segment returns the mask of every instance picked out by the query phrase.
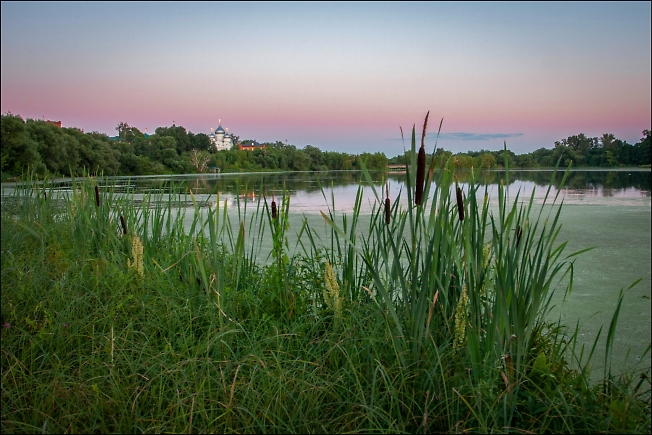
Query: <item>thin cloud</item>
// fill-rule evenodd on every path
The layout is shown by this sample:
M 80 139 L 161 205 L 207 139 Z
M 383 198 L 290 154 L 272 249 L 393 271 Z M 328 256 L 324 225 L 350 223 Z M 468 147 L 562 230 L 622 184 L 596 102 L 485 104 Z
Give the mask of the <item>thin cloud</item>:
M 439 135 L 438 140 L 478 141 L 503 140 L 523 136 L 525 133 L 482 133 L 460 132 L 453 132 L 451 133 L 443 133 Z M 437 133 L 427 133 L 427 139 L 437 139 Z M 410 139 L 406 135 L 405 140 Z M 396 138 L 393 140 L 401 140 Z
M 444 133 L 439 135 L 439 140 L 450 140 L 473 141 L 484 141 L 501 139 L 505 139 L 523 136 L 523 133 L 482 133 L 460 132 L 454 132 L 452 133 Z M 433 139 L 437 137 L 437 133 L 427 133 L 428 138 L 433 138 Z

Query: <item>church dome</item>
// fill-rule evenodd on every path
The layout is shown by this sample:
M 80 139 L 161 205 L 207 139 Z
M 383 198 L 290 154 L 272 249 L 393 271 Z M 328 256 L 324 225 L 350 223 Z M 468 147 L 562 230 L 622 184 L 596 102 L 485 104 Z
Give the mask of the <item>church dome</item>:
M 221 126 L 220 124 L 215 131 L 215 134 L 224 134 L 225 132 L 225 131 Z

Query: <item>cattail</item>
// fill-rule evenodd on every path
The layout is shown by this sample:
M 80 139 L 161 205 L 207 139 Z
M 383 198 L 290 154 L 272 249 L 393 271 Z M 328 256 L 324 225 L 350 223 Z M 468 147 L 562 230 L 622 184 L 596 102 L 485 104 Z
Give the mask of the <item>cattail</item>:
M 278 214 L 276 202 L 275 203 L 274 197 L 273 197 L 271 205 L 272 218 L 276 220 L 278 219 Z
M 127 229 L 126 222 L 122 214 L 120 214 L 120 219 L 123 231 L 123 235 L 126 235 L 127 233 Z
M 99 189 L 97 185 L 95 187 L 95 195 L 96 203 L 97 207 L 100 207 L 100 200 Z
M 458 210 L 459 220 L 462 221 L 464 220 L 464 211 L 463 196 L 462 191 L 459 187 L 458 185 L 457 178 L 456 179 L 456 188 L 457 206 Z
M 516 245 L 518 248 L 522 234 L 522 229 L 520 225 L 517 228 L 517 241 Z
M 422 134 L 421 145 L 418 153 L 417 162 L 416 183 L 415 198 L 415 202 L 418 206 L 422 203 L 422 199 L 424 187 L 425 175 L 426 158 L 425 147 L 425 135 L 426 135 L 429 112 L 428 112 L 425 119 Z
M 385 220 L 387 225 L 389 225 L 391 221 L 391 212 L 390 214 L 391 205 L 389 197 L 388 183 L 386 183 L 386 189 L 385 210 Z
M 47 195 L 45 190 L 43 191 L 44 199 L 47 200 Z

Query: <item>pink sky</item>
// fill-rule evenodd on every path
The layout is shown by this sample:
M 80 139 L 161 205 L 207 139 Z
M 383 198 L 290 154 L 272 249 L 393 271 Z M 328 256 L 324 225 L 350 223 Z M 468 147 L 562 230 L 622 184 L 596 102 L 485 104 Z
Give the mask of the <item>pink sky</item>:
M 442 139 L 439 146 L 456 151 L 502 148 L 503 140 L 517 153 L 553 146 L 555 141 L 581 132 L 593 137 L 608 133 L 634 144 L 651 124 L 650 5 L 646 3 L 604 4 L 375 4 L 369 8 L 360 4 L 195 4 L 181 8 L 180 4 L 122 4 L 70 3 L 48 4 L 2 3 L 2 109 L 25 117 L 61 120 L 64 125 L 115 135 L 115 126 L 122 121 L 152 133 L 156 127 L 177 123 L 196 133 L 209 133 L 219 122 L 242 139 L 277 140 L 353 153 L 381 150 L 391 156 L 402 152 L 399 124 L 407 135 L 414 123 L 420 132 L 426 111 L 431 110 L 430 133 L 435 132 L 443 116 L 442 133 L 461 133 L 465 140 Z

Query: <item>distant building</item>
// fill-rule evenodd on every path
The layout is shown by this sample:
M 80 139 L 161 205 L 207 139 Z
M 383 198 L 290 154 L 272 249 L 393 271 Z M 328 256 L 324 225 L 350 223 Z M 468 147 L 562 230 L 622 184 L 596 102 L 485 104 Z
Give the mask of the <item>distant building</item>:
M 46 123 L 53 125 L 59 128 L 63 127 L 62 126 L 62 122 L 60 121 L 55 121 L 47 120 Z
M 232 136 L 228 132 L 228 127 L 226 130 L 222 128 L 221 124 L 221 120 L 218 120 L 218 127 L 214 131 L 211 127 L 211 133 L 209 136 L 211 143 L 215 146 L 216 150 L 229 150 L 233 145 L 233 140 Z
M 239 150 L 245 150 L 252 151 L 258 149 L 263 149 L 267 146 L 265 144 L 261 144 L 255 141 L 248 141 L 238 145 Z

